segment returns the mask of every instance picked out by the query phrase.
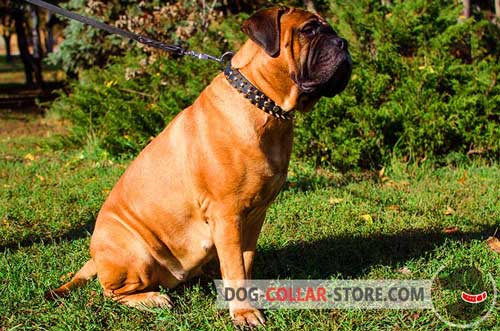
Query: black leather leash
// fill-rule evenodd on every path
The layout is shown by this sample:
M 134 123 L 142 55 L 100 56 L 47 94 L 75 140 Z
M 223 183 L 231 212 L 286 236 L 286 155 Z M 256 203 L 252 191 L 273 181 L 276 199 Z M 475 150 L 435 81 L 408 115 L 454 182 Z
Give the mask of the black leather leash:
M 187 50 L 178 45 L 171 45 L 160 42 L 147 37 L 136 34 L 104 23 L 88 17 L 80 15 L 57 6 L 51 4 L 41 0 L 23 0 L 29 3 L 48 10 L 52 12 L 80 22 L 87 25 L 106 31 L 112 34 L 116 34 L 136 41 L 140 43 L 172 53 L 173 53 L 179 56 L 191 56 L 201 60 L 211 60 L 223 64 L 229 60 L 233 54 L 232 52 L 227 52 L 218 57 L 212 55 L 196 52 L 191 50 Z
M 137 41 L 137 42 L 175 54 L 179 56 L 191 56 L 201 60 L 210 60 L 220 63 L 228 82 L 253 104 L 265 112 L 281 120 L 289 120 L 293 118 L 293 113 L 285 111 L 243 76 L 239 70 L 232 67 L 230 60 L 234 54 L 233 52 L 225 52 L 219 57 L 203 53 L 199 53 L 191 50 L 187 50 L 178 45 L 171 45 L 112 26 L 96 20 L 64 9 L 41 0 L 23 0 L 29 3 L 48 10 L 52 12 L 108 32 L 114 34 Z M 227 61 L 227 65 L 224 69 L 223 66 Z

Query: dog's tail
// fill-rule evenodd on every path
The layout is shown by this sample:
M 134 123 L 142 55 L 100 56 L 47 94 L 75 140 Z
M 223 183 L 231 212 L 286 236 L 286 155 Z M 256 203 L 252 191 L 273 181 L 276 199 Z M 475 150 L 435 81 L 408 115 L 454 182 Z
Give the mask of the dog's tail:
M 83 286 L 89 281 L 95 277 L 97 273 L 95 264 L 92 258 L 72 277 L 71 280 L 58 288 L 53 290 L 49 289 L 45 294 L 45 299 L 53 300 L 68 295 L 70 291 L 74 288 Z

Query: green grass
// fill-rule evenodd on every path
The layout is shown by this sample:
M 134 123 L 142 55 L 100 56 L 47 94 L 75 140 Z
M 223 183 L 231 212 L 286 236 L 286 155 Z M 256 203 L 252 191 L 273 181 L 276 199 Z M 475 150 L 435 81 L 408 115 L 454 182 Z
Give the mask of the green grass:
M 255 269 L 255 278 L 402 278 L 429 278 L 445 263 L 459 259 L 475 259 L 483 269 L 493 272 L 496 283 L 500 285 L 500 255 L 490 250 L 483 240 L 493 235 L 500 222 L 500 166 L 477 162 L 460 166 L 435 168 L 430 164 L 407 164 L 394 160 L 382 177 L 375 173 L 352 173 L 343 175 L 323 170 L 317 171 L 303 163 L 293 162 L 287 186 L 270 209 L 259 241 Z M 0 132 L 0 330 L 173 330 L 233 330 L 228 312 L 215 309 L 215 291 L 211 283 L 197 282 L 170 292 L 177 305 L 171 310 L 136 311 L 104 299 L 97 281 L 75 291 L 67 298 L 54 302 L 43 300 L 44 291 L 61 283 L 70 273 L 79 269 L 89 256 L 88 249 L 90 234 L 95 217 L 109 190 L 126 167 L 128 160 L 109 160 L 106 154 L 94 149 L 74 150 L 61 149 L 51 132 L 54 128 L 49 123 L 38 130 Z M 403 311 L 393 310 L 332 310 L 310 311 L 274 310 L 265 312 L 268 320 L 267 330 L 445 330 L 449 329 L 429 310 Z M 484 330 L 500 330 L 499 310 L 497 305 L 495 312 L 479 329 Z M 397 271 L 403 266 L 412 271 L 411 276 Z M 457 226 L 459 231 L 447 234 L 443 229 Z M 28 118 L 27 126 L 41 120 Z M 0 127 L 9 127 L 4 119 L 0 119 Z
M 12 60 L 11 62 L 7 62 L 6 57 L 5 55 L 0 55 L 0 73 L 10 72 L 23 71 L 24 69 L 23 63 L 20 56 L 16 55 L 12 56 Z M 44 68 L 47 69 L 52 70 L 56 70 L 60 69 L 53 65 L 44 64 Z
M 20 57 L 18 56 L 13 56 L 12 62 L 7 62 L 4 55 L 0 55 L 0 96 L 2 95 L 1 90 L 6 89 L 21 88 L 24 86 L 25 80 L 24 67 Z M 51 65 L 44 64 L 42 65 L 43 69 L 43 78 L 45 82 L 57 82 L 65 80 L 65 74 L 58 68 Z
M 0 55 L 0 73 L 10 72 L 17 71 L 23 71 L 23 64 L 21 59 L 20 56 L 13 56 L 11 61 L 7 63 L 6 56 L 4 55 Z

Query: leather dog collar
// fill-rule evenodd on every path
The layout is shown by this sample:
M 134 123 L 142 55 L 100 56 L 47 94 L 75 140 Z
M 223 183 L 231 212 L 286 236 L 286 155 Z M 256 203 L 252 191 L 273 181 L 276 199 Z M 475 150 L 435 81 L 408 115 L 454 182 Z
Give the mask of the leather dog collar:
M 238 69 L 232 67 L 231 62 L 229 62 L 224 70 L 224 74 L 226 78 L 231 85 L 254 105 L 265 112 L 279 119 L 288 120 L 293 119 L 293 113 L 289 112 L 286 112 L 272 100 L 254 85 L 245 77 L 241 73 Z

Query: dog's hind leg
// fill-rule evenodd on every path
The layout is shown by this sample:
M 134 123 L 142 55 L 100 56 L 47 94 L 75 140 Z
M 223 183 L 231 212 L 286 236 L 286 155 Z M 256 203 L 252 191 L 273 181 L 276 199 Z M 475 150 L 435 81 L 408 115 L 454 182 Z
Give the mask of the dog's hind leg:
M 107 297 L 122 304 L 139 309 L 156 307 L 169 308 L 173 306 L 170 297 L 159 292 L 160 285 L 166 288 L 171 288 L 175 285 L 171 280 L 175 278 L 170 275 L 169 271 L 161 267 L 151 255 L 143 243 L 130 236 L 126 231 L 118 227 L 111 232 L 122 240 L 105 240 L 108 238 L 95 236 L 96 240 L 91 243 L 95 262 L 99 281 L 103 289 L 103 294 Z
M 58 288 L 54 290 L 50 289 L 45 293 L 45 297 L 50 300 L 50 299 L 54 299 L 66 296 L 73 288 L 82 286 L 95 277 L 97 273 L 95 264 L 93 260 L 94 259 L 90 259 L 72 278 L 71 280 Z

